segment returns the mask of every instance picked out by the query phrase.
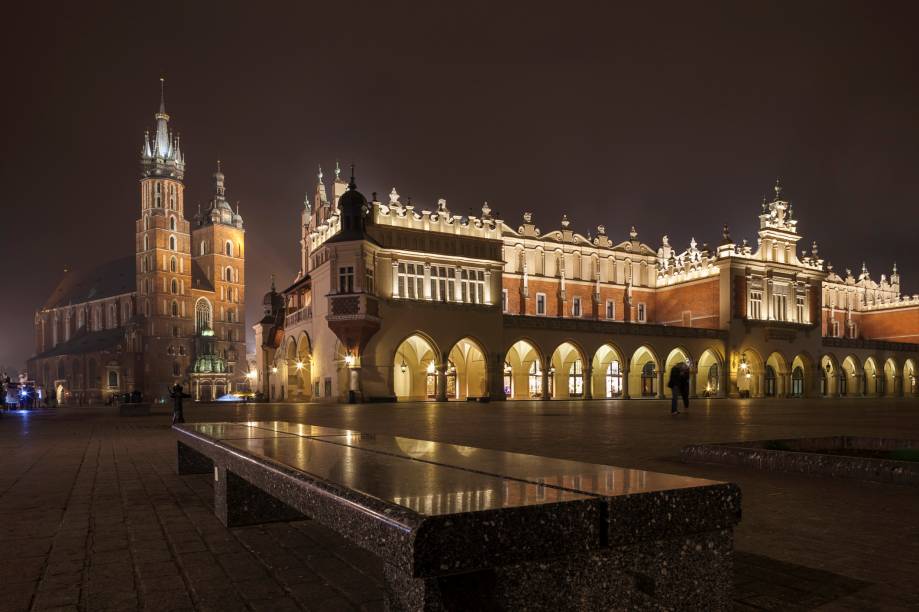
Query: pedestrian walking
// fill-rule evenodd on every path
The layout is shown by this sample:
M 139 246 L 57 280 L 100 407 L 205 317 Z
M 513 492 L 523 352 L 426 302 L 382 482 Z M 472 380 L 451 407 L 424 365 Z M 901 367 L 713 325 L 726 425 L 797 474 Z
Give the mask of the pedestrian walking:
M 180 423 L 184 423 L 183 404 L 183 399 L 192 397 L 188 394 L 184 393 L 182 385 L 177 384 L 171 389 L 170 396 L 174 401 L 173 417 L 172 424 Z
M 671 415 L 679 414 L 678 405 L 678 399 L 682 397 L 684 409 L 688 409 L 689 403 L 689 383 L 690 369 L 687 363 L 683 362 L 674 365 L 671 369 L 668 382 L 668 386 L 671 390 Z

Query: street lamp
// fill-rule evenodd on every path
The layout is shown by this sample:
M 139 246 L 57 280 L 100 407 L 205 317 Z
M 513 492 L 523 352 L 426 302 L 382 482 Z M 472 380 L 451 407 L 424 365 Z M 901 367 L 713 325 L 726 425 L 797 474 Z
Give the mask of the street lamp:
M 403 374 L 404 373 L 407 371 L 407 365 L 404 359 L 403 357 L 403 359 L 400 366 L 400 370 Z
M 355 362 L 355 358 L 353 354 L 349 352 L 345 357 L 344 360 L 345 364 L 349 367 L 353 366 Z

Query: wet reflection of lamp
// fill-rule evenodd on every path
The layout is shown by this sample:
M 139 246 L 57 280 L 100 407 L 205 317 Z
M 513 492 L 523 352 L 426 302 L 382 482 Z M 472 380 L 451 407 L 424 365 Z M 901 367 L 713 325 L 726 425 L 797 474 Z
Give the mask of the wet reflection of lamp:
M 403 374 L 404 373 L 407 371 L 407 365 L 404 359 L 403 357 L 403 359 L 400 366 L 400 370 Z

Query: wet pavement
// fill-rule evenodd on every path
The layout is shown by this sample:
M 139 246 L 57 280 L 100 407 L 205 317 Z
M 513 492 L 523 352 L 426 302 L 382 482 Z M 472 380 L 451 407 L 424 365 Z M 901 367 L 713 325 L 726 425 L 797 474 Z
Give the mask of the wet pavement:
M 205 476 L 176 476 L 175 449 L 166 408 L 148 417 L 118 417 L 113 408 L 82 407 L 28 414 L 9 412 L 0 419 L 0 610 L 101 609 L 295 610 L 381 609 L 381 570 L 377 560 L 311 521 L 225 529 L 210 509 L 210 480 Z M 831 435 L 857 435 L 919 439 L 919 400 L 701 400 L 687 413 L 671 418 L 668 403 L 657 401 L 608 401 L 329 405 L 192 405 L 185 410 L 188 421 L 285 420 L 638 469 L 737 482 L 743 490 L 743 520 L 736 530 L 735 601 L 738 609 L 919 609 L 919 488 L 679 462 L 678 452 L 685 444 Z

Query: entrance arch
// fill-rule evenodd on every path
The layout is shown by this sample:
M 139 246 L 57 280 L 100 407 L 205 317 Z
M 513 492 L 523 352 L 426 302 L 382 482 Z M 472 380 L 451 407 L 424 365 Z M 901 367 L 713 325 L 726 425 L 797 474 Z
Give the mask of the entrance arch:
M 448 385 L 447 392 L 448 398 L 460 400 L 464 400 L 468 397 L 484 397 L 488 395 L 487 365 L 485 355 L 479 343 L 467 337 L 458 341 L 451 350 L 448 356 L 450 366 L 448 370 Z M 453 378 L 451 386 L 450 369 L 452 369 Z
M 898 382 L 898 366 L 893 357 L 887 359 L 884 365 L 884 393 L 881 395 L 891 396 L 891 397 L 900 395 Z
M 695 366 L 696 391 L 704 397 L 718 397 L 723 394 L 722 383 L 722 363 L 718 354 L 713 349 L 706 349 Z
M 438 353 L 433 342 L 421 335 L 416 333 L 408 337 L 398 346 L 394 358 L 394 376 L 393 389 L 397 400 L 414 400 L 437 399 L 437 368 L 439 364 Z
M 311 353 L 310 340 L 306 333 L 302 333 L 297 341 L 296 352 L 291 372 L 295 380 L 296 388 L 292 382 L 290 388 L 291 396 L 295 394 L 309 399 L 312 395 L 311 358 Z
M 878 397 L 883 394 L 884 383 L 883 372 L 878 371 L 877 363 L 873 357 L 868 357 L 865 362 L 864 368 L 863 383 L 864 395 Z
M 647 398 L 658 397 L 659 391 L 659 361 L 651 348 L 647 346 L 640 346 L 632 355 L 628 374 L 630 394 L 633 397 L 643 397 Z
M 811 391 L 809 385 L 813 385 L 813 362 L 809 355 L 805 353 L 800 353 L 793 358 L 791 369 L 789 392 L 789 396 L 799 398 L 807 397 L 811 395 Z
M 850 355 L 845 358 L 841 367 L 841 373 L 839 377 L 839 382 L 841 394 L 845 396 L 852 397 L 861 396 L 864 392 L 863 384 L 864 378 L 860 361 L 854 355 Z
M 904 395 L 909 396 L 916 396 L 919 392 L 919 381 L 917 381 L 917 372 L 915 362 L 911 359 L 906 359 L 903 370 L 903 384 Z
M 768 357 L 765 365 L 764 376 L 764 383 L 763 392 L 766 397 L 784 397 L 788 395 L 788 390 L 786 382 L 788 375 L 788 369 L 786 360 L 779 352 L 773 352 Z
M 624 366 L 621 353 L 618 349 L 611 344 L 604 344 L 596 352 L 592 360 L 591 377 L 592 398 L 608 398 L 621 397 L 623 389 Z
M 570 342 L 564 342 L 555 349 L 550 360 L 549 379 L 549 393 L 550 397 L 558 399 L 581 398 L 585 397 L 586 381 L 585 360 L 582 350 Z
M 692 359 L 687 351 L 681 347 L 677 347 L 670 352 L 666 360 L 663 373 L 664 379 L 664 384 L 661 390 L 666 398 L 672 397 L 672 390 L 667 385 L 669 378 L 671 369 L 676 365 L 680 363 L 692 364 L 689 367 L 693 368 Z M 690 394 L 693 394 L 693 389 L 690 389 Z
M 503 372 L 504 376 L 503 386 L 506 398 L 517 400 L 538 398 L 542 397 L 543 379 L 543 362 L 539 352 L 533 344 L 526 340 L 517 340 L 509 349 L 506 354 Z
M 757 351 L 748 348 L 742 350 L 737 364 L 736 383 L 740 397 L 760 397 L 763 395 L 764 383 L 764 365 L 762 359 Z
M 820 378 L 820 385 L 819 392 L 822 397 L 835 397 L 840 395 L 840 376 L 844 376 L 835 357 L 831 354 L 826 354 L 821 357 L 819 363 L 818 374 Z

